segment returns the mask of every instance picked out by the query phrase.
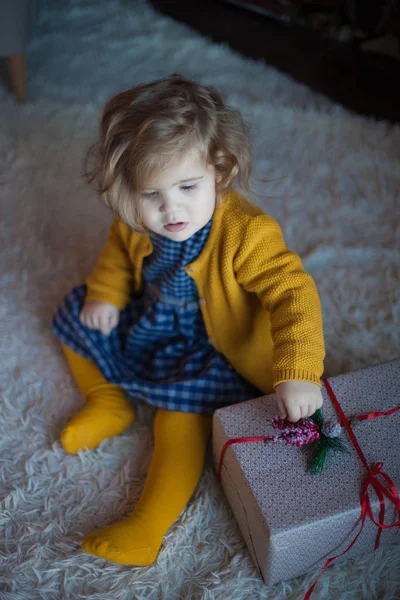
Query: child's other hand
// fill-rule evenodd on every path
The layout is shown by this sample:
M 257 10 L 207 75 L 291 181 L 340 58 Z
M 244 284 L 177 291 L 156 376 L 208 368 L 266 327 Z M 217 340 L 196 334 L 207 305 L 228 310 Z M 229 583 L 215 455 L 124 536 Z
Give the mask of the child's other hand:
M 300 381 L 289 381 L 280 383 L 276 387 L 276 393 L 278 400 L 278 406 L 280 417 L 285 418 L 292 422 L 296 422 L 301 418 L 309 417 L 318 409 L 322 407 L 323 401 L 322 394 L 319 386 L 310 382 Z
M 105 302 L 101 302 L 89 301 L 84 304 L 79 317 L 81 322 L 82 323 L 89 328 L 98 330 L 105 335 L 109 335 L 113 329 L 118 325 L 120 310 L 112 304 Z

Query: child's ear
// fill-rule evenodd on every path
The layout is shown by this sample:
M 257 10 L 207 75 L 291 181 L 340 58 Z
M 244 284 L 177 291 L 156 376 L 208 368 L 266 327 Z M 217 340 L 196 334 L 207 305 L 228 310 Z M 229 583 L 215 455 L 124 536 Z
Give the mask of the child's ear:
M 223 178 L 222 174 L 216 170 L 215 171 L 215 180 L 217 184 L 221 183 L 221 182 Z

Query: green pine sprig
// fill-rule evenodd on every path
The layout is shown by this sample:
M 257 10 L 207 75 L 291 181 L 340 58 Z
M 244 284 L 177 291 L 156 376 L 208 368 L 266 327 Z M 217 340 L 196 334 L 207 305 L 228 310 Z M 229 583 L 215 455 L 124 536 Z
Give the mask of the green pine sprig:
M 321 409 L 319 409 L 310 417 L 320 429 L 320 438 L 314 442 L 305 445 L 301 448 L 307 454 L 307 472 L 311 475 L 317 475 L 321 473 L 326 466 L 328 457 L 331 450 L 346 453 L 350 453 L 342 440 L 337 437 L 329 437 L 323 434 L 321 430 L 324 424 L 324 420 Z

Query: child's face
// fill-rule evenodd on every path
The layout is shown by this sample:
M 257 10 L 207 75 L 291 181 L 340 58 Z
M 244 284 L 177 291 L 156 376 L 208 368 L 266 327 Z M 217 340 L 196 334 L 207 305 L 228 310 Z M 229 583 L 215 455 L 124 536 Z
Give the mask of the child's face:
M 151 232 L 156 233 L 175 241 L 185 241 L 206 225 L 212 216 L 216 205 L 215 172 L 214 167 L 205 164 L 198 151 L 194 150 L 176 160 L 172 160 L 168 168 L 161 174 L 150 179 L 141 194 L 141 217 L 144 224 Z

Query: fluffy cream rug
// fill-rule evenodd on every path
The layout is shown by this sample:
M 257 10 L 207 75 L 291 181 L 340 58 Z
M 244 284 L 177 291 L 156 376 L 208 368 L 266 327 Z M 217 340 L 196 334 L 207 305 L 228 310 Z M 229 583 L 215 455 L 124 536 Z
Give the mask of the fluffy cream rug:
M 280 221 L 289 247 L 299 252 L 318 285 L 323 305 L 327 348 L 326 371 L 329 376 L 400 356 L 399 248 L 400 132 L 397 126 L 357 117 L 262 63 L 251 61 L 154 12 L 143 0 L 75 1 L 49 1 L 29 50 L 30 103 L 19 107 L 0 86 L 1 239 L 0 356 L 1 384 L 1 509 L 0 600 L 53 600 L 85 598 L 102 600 L 251 599 L 301 599 L 316 573 L 268 588 L 258 579 L 209 461 L 201 484 L 186 511 L 170 531 L 156 565 L 139 569 L 113 565 L 80 552 L 82 535 L 119 519 L 133 508 L 141 489 L 151 455 L 153 410 L 141 403 L 137 423 L 124 435 L 103 443 L 98 450 L 73 456 L 64 453 L 58 441 L 61 428 L 82 403 L 56 342 L 50 332 L 51 315 L 63 294 L 85 277 L 105 239 L 110 217 L 80 178 L 82 155 L 95 134 L 100 106 L 110 94 L 143 80 L 179 72 L 218 86 L 228 102 L 239 108 L 254 127 L 256 189 L 266 195 L 258 202 Z M 400 552 L 390 547 L 352 561 L 339 560 L 324 575 L 313 598 L 390 599 L 400 598 Z

